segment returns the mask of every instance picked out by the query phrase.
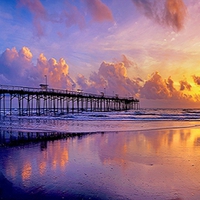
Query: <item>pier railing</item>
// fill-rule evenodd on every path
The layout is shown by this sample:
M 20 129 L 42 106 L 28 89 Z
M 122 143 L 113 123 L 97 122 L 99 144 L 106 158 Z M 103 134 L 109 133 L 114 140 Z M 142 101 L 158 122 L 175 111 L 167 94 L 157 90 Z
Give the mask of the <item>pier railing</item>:
M 139 103 L 139 100 L 135 98 L 131 97 L 120 97 L 117 95 L 113 95 L 99 94 L 87 93 L 79 91 L 66 90 L 62 89 L 46 88 L 48 89 L 36 88 L 20 86 L 14 86 L 4 85 L 0 85 L 0 91 L 8 92 L 17 92 L 40 93 L 49 93 L 62 94 L 75 95 L 79 96 L 81 95 L 85 97 L 89 97 L 100 98 L 105 97 L 103 98 L 116 99 L 126 99 L 133 100 L 137 102 L 138 101 Z

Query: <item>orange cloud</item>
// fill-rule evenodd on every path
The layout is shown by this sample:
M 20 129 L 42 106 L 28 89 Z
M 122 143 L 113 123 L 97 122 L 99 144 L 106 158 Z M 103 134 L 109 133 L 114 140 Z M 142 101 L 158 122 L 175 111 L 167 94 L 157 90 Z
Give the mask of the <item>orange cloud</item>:
M 188 82 L 184 80 L 183 82 L 183 80 L 179 82 L 180 84 L 180 89 L 181 91 L 185 90 L 189 90 L 190 91 L 192 87 Z
M 193 75 L 193 79 L 196 84 L 199 85 L 200 85 L 200 76 L 197 76 Z
M 166 82 L 165 80 L 165 83 L 170 92 L 171 92 L 175 91 L 174 84 L 174 82 L 171 78 L 170 76 L 167 80 Z
M 193 101 L 196 99 L 192 95 L 188 93 L 186 93 L 182 92 L 186 89 L 190 91 L 192 87 L 187 81 L 180 81 L 180 91 L 177 90 L 174 86 L 174 81 L 173 81 L 170 76 L 167 80 L 164 80 L 158 72 L 154 72 L 151 77 L 146 81 L 144 85 L 141 89 L 140 96 L 142 98 L 149 99 L 153 99 L 174 100 L 184 100 Z
M 38 70 L 43 77 L 46 75 L 48 78 L 48 83 L 49 83 L 51 87 L 63 88 L 67 89 L 66 88 L 70 89 L 73 83 L 72 79 L 69 77 L 68 73 L 69 67 L 66 62 L 63 58 L 60 58 L 58 62 L 54 58 L 50 58 L 48 61 L 47 58 L 43 55 L 45 54 L 40 54 L 40 55 L 37 61 L 37 65 L 36 66 Z
M 29 48 L 27 47 L 22 47 L 22 48 L 19 52 L 20 57 L 22 57 L 28 61 L 31 61 L 33 56 Z

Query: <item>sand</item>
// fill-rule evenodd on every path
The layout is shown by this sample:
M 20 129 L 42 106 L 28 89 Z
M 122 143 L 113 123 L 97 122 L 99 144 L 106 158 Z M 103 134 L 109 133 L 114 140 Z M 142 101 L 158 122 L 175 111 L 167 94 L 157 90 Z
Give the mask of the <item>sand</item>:
M 31 199 L 40 198 L 44 200 L 49 198 L 56 199 L 200 199 L 200 134 L 199 127 L 197 122 L 168 122 L 150 123 L 145 122 L 140 124 L 141 129 L 122 131 L 106 131 L 95 134 L 52 141 L 45 141 L 14 147 L 0 147 L 0 154 L 1 158 L 0 163 L 0 195 L 1 199 L 19 199 L 15 197 L 21 197 L 21 199 Z

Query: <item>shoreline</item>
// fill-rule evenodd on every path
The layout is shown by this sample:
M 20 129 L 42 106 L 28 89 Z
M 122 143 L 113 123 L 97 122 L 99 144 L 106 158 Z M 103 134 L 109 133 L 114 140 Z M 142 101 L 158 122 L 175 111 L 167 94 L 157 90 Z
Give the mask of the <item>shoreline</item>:
M 76 130 L 70 131 L 70 129 L 65 131 L 61 131 L 53 129 L 48 130 L 44 128 L 38 129 L 37 127 L 33 128 L 17 128 L 7 126 L 3 127 L 0 127 L 0 147 L 9 146 L 18 146 L 34 143 L 45 142 L 59 140 L 68 139 L 76 137 L 80 138 L 88 135 L 99 134 L 104 134 L 126 132 L 128 133 L 146 132 L 166 130 L 176 130 L 195 129 L 200 127 L 200 122 L 196 124 L 196 121 L 182 121 L 140 121 L 138 122 L 131 122 L 131 126 L 125 128 L 118 129 L 113 127 L 109 129 L 95 130 L 96 126 L 93 130 L 84 130 L 84 127 L 82 127 L 82 130 L 78 129 Z M 83 121 L 74 121 L 72 126 L 74 130 L 77 126 L 75 123 L 79 123 Z M 129 124 L 130 126 L 130 121 L 125 121 L 120 122 L 126 125 Z M 90 123 L 87 122 L 87 126 L 90 126 Z M 106 121 L 107 124 L 111 121 Z M 93 125 L 95 124 L 91 124 L 91 126 Z M 132 126 L 137 125 L 134 127 Z
M 75 134 L 68 138 L 61 138 L 55 141 L 48 140 L 44 140 L 10 148 L 0 147 L 2 157 L 0 175 L 0 197 L 3 199 L 13 199 L 13 197 L 24 199 L 55 199 L 67 198 L 74 199 L 105 199 L 106 196 L 98 196 L 104 193 L 111 199 L 120 199 L 120 197 L 131 199 L 136 196 L 141 199 L 197 199 L 200 194 L 198 189 L 199 179 L 199 161 L 198 157 L 200 149 L 199 124 L 191 123 L 186 126 L 174 126 L 177 125 L 183 125 L 183 123 L 178 122 L 174 124 L 169 124 L 171 128 L 167 128 L 161 123 L 152 129 L 146 124 L 144 130 L 122 131 L 112 131 L 93 133 L 79 134 Z M 195 194 L 190 193 L 192 187 Z
M 186 128 L 200 126 L 200 120 L 161 120 L 126 120 L 106 120 L 108 119 L 100 120 L 99 119 L 93 120 L 71 120 L 55 119 L 49 118 L 51 119 L 41 118 L 25 118 L 23 119 L 7 120 L 1 121 L 0 126 L 0 130 L 7 131 L 35 132 L 53 132 L 72 133 L 76 133 L 99 132 L 104 132 L 136 131 L 157 129 Z

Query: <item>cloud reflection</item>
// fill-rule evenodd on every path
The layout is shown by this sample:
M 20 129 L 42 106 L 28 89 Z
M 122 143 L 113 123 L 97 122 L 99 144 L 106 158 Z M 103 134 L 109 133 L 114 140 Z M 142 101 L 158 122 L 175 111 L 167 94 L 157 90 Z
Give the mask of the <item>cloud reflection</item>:
M 134 199 L 136 194 L 141 199 L 152 199 L 155 197 L 162 199 L 184 198 L 189 200 L 192 194 L 194 199 L 200 196 L 199 189 L 199 178 L 200 163 L 198 156 L 200 153 L 200 133 L 198 127 L 193 128 L 171 129 L 150 130 L 146 131 L 114 132 L 99 134 L 88 135 L 82 138 L 73 138 L 66 140 L 61 140 L 47 143 L 46 149 L 41 151 L 40 145 L 31 148 L 19 149 L 14 152 L 10 150 L 7 157 L 3 159 L 3 165 L 6 170 L 6 175 L 12 179 L 14 183 L 20 183 L 23 187 L 32 188 L 36 187 L 45 189 L 47 193 L 54 191 L 63 191 L 62 195 L 66 196 L 70 192 L 78 194 L 95 194 L 100 194 L 102 189 L 105 194 L 108 193 L 110 198 L 115 199 L 119 195 L 130 199 Z M 169 123 L 174 122 L 159 122 L 163 123 L 163 127 Z M 18 177 L 21 172 L 21 179 Z M 37 185 L 31 185 L 32 182 Z

